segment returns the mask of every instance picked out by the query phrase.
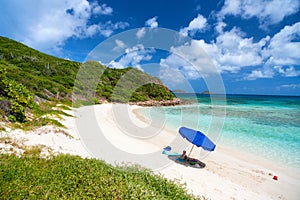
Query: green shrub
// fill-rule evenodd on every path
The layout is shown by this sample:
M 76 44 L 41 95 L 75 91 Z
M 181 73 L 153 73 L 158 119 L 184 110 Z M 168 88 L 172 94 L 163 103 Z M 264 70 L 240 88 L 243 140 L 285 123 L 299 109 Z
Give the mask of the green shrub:
M 12 114 L 8 116 L 10 121 L 16 121 L 23 122 L 26 117 L 25 116 L 25 108 L 33 108 L 34 104 L 33 97 L 32 93 L 24 86 L 21 84 L 17 83 L 13 80 L 10 80 L 6 75 L 6 67 L 0 64 L 0 94 L 5 97 L 8 98 L 11 103 L 11 108 L 10 106 L 11 112 Z
M 8 118 L 9 121 L 12 122 L 16 122 L 17 120 L 15 116 L 13 115 L 9 115 Z

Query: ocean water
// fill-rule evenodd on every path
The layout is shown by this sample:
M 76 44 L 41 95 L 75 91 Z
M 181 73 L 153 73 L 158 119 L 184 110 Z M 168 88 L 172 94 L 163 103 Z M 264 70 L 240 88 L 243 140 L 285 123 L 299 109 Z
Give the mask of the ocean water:
M 140 110 L 141 114 L 153 120 L 160 119 L 164 119 L 167 127 L 177 130 L 182 126 L 184 126 L 200 130 L 207 134 L 217 145 L 220 144 L 227 146 L 249 153 L 263 157 L 269 160 L 300 169 L 300 97 L 274 96 L 244 95 L 228 95 L 224 96 L 216 95 L 211 96 L 207 95 L 183 94 L 177 94 L 177 98 L 193 101 L 186 105 L 169 107 L 147 108 Z

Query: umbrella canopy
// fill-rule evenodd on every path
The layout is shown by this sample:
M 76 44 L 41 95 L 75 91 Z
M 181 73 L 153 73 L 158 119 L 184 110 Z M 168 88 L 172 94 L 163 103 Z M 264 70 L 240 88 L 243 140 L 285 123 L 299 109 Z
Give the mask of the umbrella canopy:
M 199 131 L 191 129 L 185 127 L 181 127 L 179 130 L 179 132 L 181 135 L 181 136 L 185 138 L 190 142 L 198 147 L 202 147 L 204 149 L 208 151 L 214 151 L 214 150 L 216 146 L 206 135 Z

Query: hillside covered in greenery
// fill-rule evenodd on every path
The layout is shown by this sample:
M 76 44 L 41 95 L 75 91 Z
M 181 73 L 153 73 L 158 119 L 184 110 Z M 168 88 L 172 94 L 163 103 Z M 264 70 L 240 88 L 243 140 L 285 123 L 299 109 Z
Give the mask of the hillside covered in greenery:
M 119 69 L 113 69 L 106 67 L 95 61 L 90 61 L 84 64 L 77 62 L 57 58 L 40 52 L 13 40 L 6 38 L 0 36 L 0 106 L 0 116 L 4 119 L 21 122 L 26 120 L 25 110 L 29 111 L 37 106 L 35 102 L 45 101 L 66 102 L 70 102 L 75 99 L 72 96 L 74 90 L 81 94 L 76 100 L 84 101 L 84 94 L 90 92 L 94 92 L 93 100 L 96 104 L 101 100 L 120 102 L 131 102 L 153 100 L 169 100 L 174 98 L 174 95 L 164 86 L 160 80 L 133 68 Z M 100 75 L 95 92 L 86 90 L 85 82 L 79 82 L 75 87 L 75 80 L 80 67 L 87 67 L 90 73 L 95 73 L 90 69 L 100 70 Z
M 87 103 L 99 103 L 104 100 L 111 102 L 120 102 L 159 101 L 170 100 L 175 97 L 160 80 L 134 68 L 118 69 L 108 68 L 95 61 L 89 61 L 83 64 L 58 58 L 44 54 L 15 41 L 0 36 L 0 131 L 6 130 L 6 126 L 1 128 L 3 122 L 9 121 L 22 123 L 9 123 L 10 126 L 26 130 L 50 124 L 58 126 L 64 126 L 50 116 L 68 115 L 62 110 L 69 109 L 66 105 L 83 105 Z M 40 155 L 42 147 L 25 148 L 23 155 L 7 154 L 0 154 L 0 172 L 1 176 L 0 183 L 0 196 L 5 199 L 198 199 L 192 195 L 188 194 L 184 187 L 155 174 L 149 170 L 136 166 L 115 167 L 97 159 L 85 159 L 77 156 L 65 155 L 49 156 L 45 158 Z M 2 142 L 9 143 L 9 136 L 1 138 Z M 94 76 L 101 73 L 100 77 Z M 95 83 L 95 87 L 89 87 Z M 20 145 L 14 142 L 12 145 Z M 83 69 L 83 74 L 79 72 Z M 78 80 L 79 75 L 82 79 Z

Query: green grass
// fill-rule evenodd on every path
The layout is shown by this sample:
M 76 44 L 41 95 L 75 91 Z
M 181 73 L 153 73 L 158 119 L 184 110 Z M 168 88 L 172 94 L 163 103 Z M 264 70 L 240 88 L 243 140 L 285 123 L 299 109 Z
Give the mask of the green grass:
M 59 107 L 56 106 L 56 102 L 52 102 L 48 101 L 49 102 L 44 102 L 39 105 L 40 106 L 35 106 L 31 111 L 33 117 L 31 120 L 27 120 L 21 123 L 17 122 L 8 124 L 6 125 L 9 126 L 15 129 L 21 129 L 27 131 L 33 130 L 43 126 L 50 125 L 57 126 L 55 127 L 65 128 L 65 126 L 61 123 L 59 121 L 62 117 L 60 116 L 67 116 L 71 117 L 73 116 L 63 111 L 62 109 L 66 108 L 66 109 L 70 110 L 70 108 L 61 104 Z M 61 110 L 54 109 L 52 108 L 59 108 Z
M 61 128 L 65 128 L 65 126 L 61 123 L 58 121 L 54 119 L 51 119 L 46 117 L 42 117 L 40 118 L 35 118 L 34 120 L 25 122 L 23 123 L 16 123 L 6 124 L 10 127 L 14 129 L 21 129 L 25 131 L 31 131 L 44 126 L 50 125 L 55 126 Z
M 102 161 L 94 159 L 84 159 L 76 156 L 64 155 L 55 156 L 47 159 L 42 158 L 35 154 L 19 156 L 1 154 L 0 157 L 0 194 L 3 199 L 195 199 L 197 198 L 187 193 L 184 188 L 158 175 L 154 175 L 151 171 L 137 167 L 114 167 Z
M 1 132 L 4 131 L 2 132 L 6 131 L 5 127 L 4 126 L 0 124 L 0 132 Z M 0 121 L 1 123 L 1 119 Z
M 71 110 L 71 108 L 66 105 L 57 105 L 56 107 L 61 109 L 64 110 Z M 66 113 L 65 112 L 65 114 L 66 114 Z

